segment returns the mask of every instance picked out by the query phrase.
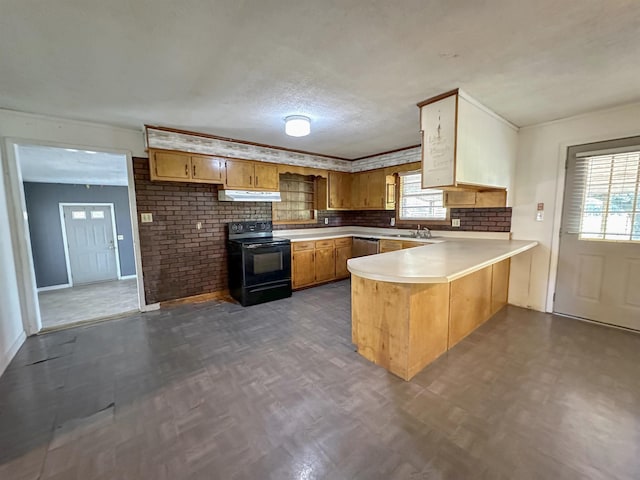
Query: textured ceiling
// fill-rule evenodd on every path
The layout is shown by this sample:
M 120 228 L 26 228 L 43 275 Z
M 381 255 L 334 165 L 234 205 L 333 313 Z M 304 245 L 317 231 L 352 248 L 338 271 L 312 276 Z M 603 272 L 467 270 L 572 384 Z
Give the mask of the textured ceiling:
M 32 145 L 18 145 L 17 154 L 24 182 L 76 184 L 85 185 L 109 185 L 124 186 L 128 185 L 128 177 L 126 161 L 126 156 L 101 152 L 90 153 L 82 150 L 72 151 L 62 148 Z
M 506 0 L 395 0 L 322 0 L 184 0 L 112 0 L 98 3 L 78 0 L 3 0 L 0 18 L 0 107 L 139 128 L 144 122 L 351 158 L 419 143 L 417 102 L 458 86 L 518 126 L 522 126 L 572 115 L 640 99 L 640 4 L 634 0 L 537 0 L 533 2 Z M 291 139 L 283 134 L 283 118 L 290 114 L 306 114 L 313 119 L 311 136 Z

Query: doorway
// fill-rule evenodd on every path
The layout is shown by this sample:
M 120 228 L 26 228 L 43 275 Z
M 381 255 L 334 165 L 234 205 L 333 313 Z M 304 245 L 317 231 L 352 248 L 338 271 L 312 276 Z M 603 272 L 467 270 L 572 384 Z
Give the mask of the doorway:
M 635 137 L 568 148 L 567 169 L 562 218 L 557 280 L 553 311 L 557 313 L 640 331 L 640 137 Z
M 140 307 L 133 221 L 131 203 L 127 155 L 53 146 L 17 144 L 15 148 L 16 159 L 22 175 L 22 188 L 27 221 L 27 232 L 37 292 L 37 305 L 43 330 L 60 328 L 87 322 L 92 322 L 137 311 Z

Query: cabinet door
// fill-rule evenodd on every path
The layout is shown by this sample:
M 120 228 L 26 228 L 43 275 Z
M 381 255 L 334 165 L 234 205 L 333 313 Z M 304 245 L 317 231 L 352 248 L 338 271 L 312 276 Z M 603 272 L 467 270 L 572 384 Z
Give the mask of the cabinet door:
M 277 191 L 279 188 L 279 178 L 277 165 L 266 164 L 259 162 L 255 162 L 254 165 L 255 172 L 254 181 L 254 187 L 259 189 Z
M 329 208 L 339 209 L 348 208 L 351 204 L 351 190 L 350 186 L 351 182 L 351 177 L 349 173 L 337 172 L 330 172 L 329 175 L 328 185 L 329 191 L 328 193 L 329 197 Z
M 232 188 L 254 188 L 254 163 L 250 161 L 236 160 L 226 160 L 226 179 L 225 186 Z
M 316 282 L 326 281 L 335 278 L 335 248 L 323 248 L 315 250 L 315 278 Z
M 379 241 L 379 249 L 380 253 L 382 253 L 400 250 L 403 248 L 402 241 L 396 240 L 387 240 L 383 239 Z
M 385 175 L 385 210 L 395 210 L 396 204 L 396 175 Z
M 476 203 L 476 192 L 472 191 L 444 191 L 444 207 L 474 207 Z
M 362 173 L 353 174 L 352 181 L 352 193 L 351 197 L 352 201 L 352 208 L 359 209 L 366 208 L 367 184 L 366 179 L 366 174 Z
M 160 152 L 153 152 L 153 160 L 150 171 L 152 180 L 171 180 L 184 181 L 190 179 L 190 159 L 188 155 L 178 153 Z
M 293 289 L 313 284 L 315 281 L 315 250 L 305 250 L 303 251 L 296 251 L 292 256 Z
M 386 200 L 386 176 L 383 170 L 377 170 L 375 171 L 367 172 L 365 177 L 366 179 L 366 199 L 365 204 L 367 208 L 385 210 Z
M 345 246 L 336 247 L 335 252 L 335 274 L 336 278 L 345 278 L 349 276 L 349 272 L 347 268 L 347 260 L 352 257 L 352 248 L 350 244 Z
M 224 183 L 224 160 L 215 157 L 199 156 L 191 156 L 191 175 L 193 180 L 205 183 Z

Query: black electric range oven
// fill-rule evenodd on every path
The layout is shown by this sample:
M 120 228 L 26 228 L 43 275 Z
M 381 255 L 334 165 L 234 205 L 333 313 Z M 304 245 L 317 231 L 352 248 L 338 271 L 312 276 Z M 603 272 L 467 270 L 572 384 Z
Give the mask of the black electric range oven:
M 288 297 L 292 295 L 291 276 L 291 248 L 289 239 L 273 237 L 272 232 L 272 223 L 268 221 L 252 221 L 228 223 L 228 273 L 230 294 L 244 306 L 257 304 Z

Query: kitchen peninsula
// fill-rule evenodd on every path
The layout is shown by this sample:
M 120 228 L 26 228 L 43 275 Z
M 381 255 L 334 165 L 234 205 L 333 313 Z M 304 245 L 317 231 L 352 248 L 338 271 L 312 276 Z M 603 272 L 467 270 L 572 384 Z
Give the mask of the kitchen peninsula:
M 510 258 L 536 246 L 538 242 L 509 240 L 489 240 L 449 238 L 445 241 L 424 246 L 348 260 L 348 268 L 352 275 L 352 339 L 361 355 L 407 381 L 447 350 L 451 348 L 488 319 L 507 303 L 509 278 Z

